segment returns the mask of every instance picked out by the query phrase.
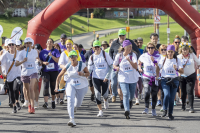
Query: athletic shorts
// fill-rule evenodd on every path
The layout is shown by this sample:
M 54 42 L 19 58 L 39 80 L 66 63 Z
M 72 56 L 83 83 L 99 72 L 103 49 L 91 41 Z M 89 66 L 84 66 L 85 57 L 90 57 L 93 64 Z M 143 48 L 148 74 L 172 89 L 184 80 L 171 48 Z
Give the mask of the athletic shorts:
M 24 83 L 30 83 L 30 80 L 34 78 L 38 79 L 36 78 L 38 78 L 38 73 L 34 73 L 29 76 L 21 76 L 21 81 Z

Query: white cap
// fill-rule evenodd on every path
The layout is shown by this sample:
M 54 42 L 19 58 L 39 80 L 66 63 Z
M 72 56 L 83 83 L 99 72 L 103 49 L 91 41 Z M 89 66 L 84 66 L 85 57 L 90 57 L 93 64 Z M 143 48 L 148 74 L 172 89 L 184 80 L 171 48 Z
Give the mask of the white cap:
M 21 45 L 21 41 L 20 40 L 16 40 L 16 45 Z
M 28 37 L 26 37 L 24 41 L 24 43 L 31 42 L 32 42 L 32 47 L 34 44 L 34 40 L 32 38 Z
M 8 44 L 13 44 L 11 43 L 16 44 L 14 40 L 13 39 L 9 39 Z
M 6 39 L 5 41 L 5 45 L 3 46 L 8 46 L 8 43 L 9 39 Z

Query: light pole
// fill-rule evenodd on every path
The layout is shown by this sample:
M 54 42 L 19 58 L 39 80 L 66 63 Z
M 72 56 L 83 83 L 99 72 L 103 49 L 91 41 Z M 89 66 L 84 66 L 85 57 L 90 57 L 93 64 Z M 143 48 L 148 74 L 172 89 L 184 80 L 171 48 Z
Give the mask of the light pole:
M 129 12 L 129 7 L 128 10 L 128 28 L 129 26 L 129 15 L 130 17 Z M 129 31 L 128 33 L 128 39 L 129 37 Z
M 72 38 L 72 19 L 74 18 L 70 17 L 70 21 L 71 29 L 71 40 Z

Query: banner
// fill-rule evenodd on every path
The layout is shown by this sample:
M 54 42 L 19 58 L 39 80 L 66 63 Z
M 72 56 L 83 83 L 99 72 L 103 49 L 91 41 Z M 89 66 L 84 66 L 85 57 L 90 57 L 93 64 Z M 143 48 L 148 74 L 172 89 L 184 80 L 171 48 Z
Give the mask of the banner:
M 23 30 L 21 30 L 22 28 L 21 27 L 17 27 L 13 29 L 12 34 L 11 34 L 11 37 L 13 37 L 13 38 L 12 38 L 13 40 L 20 40 L 21 37 L 23 33 Z M 20 30 L 21 30 L 21 31 Z M 20 32 L 19 32 L 20 31 Z M 17 33 L 17 34 L 16 33 Z M 15 35 L 15 36 L 14 36 Z M 14 37 L 13 36 L 14 36 Z
M 3 33 L 3 28 L 0 24 L 0 38 Z

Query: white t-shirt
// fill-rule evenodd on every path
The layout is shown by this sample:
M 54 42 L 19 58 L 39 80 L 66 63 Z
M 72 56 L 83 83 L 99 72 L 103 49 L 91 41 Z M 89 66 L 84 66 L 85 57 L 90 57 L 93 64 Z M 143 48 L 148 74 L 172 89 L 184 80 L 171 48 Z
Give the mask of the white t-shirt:
M 148 76 L 154 76 L 155 78 L 156 74 L 156 67 L 151 59 L 151 57 L 152 56 L 148 55 L 148 53 L 146 53 L 142 54 L 139 58 L 139 60 L 143 63 L 144 69 L 144 74 Z M 158 62 L 160 61 L 161 57 L 160 53 L 159 55 L 158 53 L 155 58 L 154 56 L 154 60 Z M 143 78 L 147 78 L 149 77 L 143 76 Z
M 200 65 L 200 62 L 194 53 L 192 53 L 191 55 L 190 53 L 190 58 L 188 59 L 183 57 L 183 55 L 181 54 L 177 56 L 181 61 L 182 65 L 185 65 L 186 64 L 185 68 L 184 69 L 184 73 L 187 77 L 188 76 L 194 73 L 195 73 L 195 67 L 194 69 L 195 66 L 194 61 L 198 64 L 196 65 Z M 187 61 L 187 64 L 186 63 Z
M 70 85 L 75 87 L 77 89 L 82 89 L 88 86 L 88 82 L 86 77 L 80 76 L 78 74 L 79 63 L 78 65 L 74 67 L 71 65 L 70 66 L 67 70 L 67 73 L 64 77 L 65 82 L 66 80 L 67 87 L 71 86 Z M 84 68 L 85 70 L 86 65 L 85 63 L 82 63 L 81 72 L 83 72 Z M 64 66 L 67 67 L 67 66 L 68 65 Z
M 135 70 L 137 69 L 134 69 L 130 63 L 123 55 L 124 54 L 121 54 L 122 58 L 121 63 L 120 61 L 120 65 L 119 63 L 120 55 L 119 53 L 118 53 L 115 58 L 113 65 L 119 66 L 117 65 L 119 65 L 120 69 L 118 73 L 118 82 L 130 83 L 134 83 L 138 82 L 139 77 L 139 73 Z M 133 63 L 137 63 L 137 57 L 135 53 L 132 54 L 132 59 Z M 130 55 L 126 55 L 129 57 L 130 59 Z
M 173 78 L 177 77 L 177 73 L 173 66 L 173 65 L 177 65 L 175 66 L 179 69 L 184 67 L 183 66 L 179 58 L 177 58 L 177 61 L 175 58 L 171 59 L 166 58 L 166 61 L 165 62 L 163 67 L 163 63 L 165 59 L 165 58 L 162 58 L 159 62 L 159 63 L 158 65 L 161 70 L 160 73 L 161 71 L 161 77 L 169 77 Z
M 30 52 L 28 52 L 27 61 L 23 63 L 22 62 L 22 67 L 21 76 L 29 76 L 34 73 L 37 73 L 38 72 L 35 65 L 36 58 L 38 57 L 38 53 L 37 50 L 33 49 L 32 48 Z M 19 52 L 18 56 L 17 56 L 15 61 L 19 61 L 20 62 L 24 60 L 24 58 L 26 58 L 27 51 L 23 50 Z
M 104 80 L 109 70 L 109 68 L 108 67 L 113 64 L 113 60 L 112 59 L 109 55 L 109 54 L 105 52 L 106 61 L 103 55 L 103 51 L 101 50 L 100 54 L 98 55 L 93 54 L 93 61 L 92 63 L 91 56 L 90 57 L 88 63 L 88 69 L 93 71 L 92 76 L 94 78 L 95 78 L 99 79 Z
M 7 80 L 9 82 L 11 82 L 16 78 L 21 76 L 21 66 L 16 67 L 15 64 L 14 64 L 12 68 L 8 74 L 8 76 L 7 74 L 8 70 L 10 67 L 12 63 L 14 58 L 14 54 L 10 54 L 10 53 L 6 51 L 7 52 L 3 52 L 5 53 L 0 57 L 1 65 L 2 70 L 3 74 L 7 75 Z M 19 53 L 18 51 L 16 55 L 16 58 Z

